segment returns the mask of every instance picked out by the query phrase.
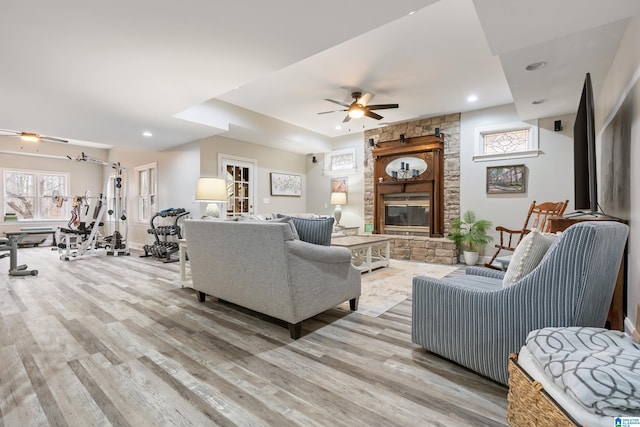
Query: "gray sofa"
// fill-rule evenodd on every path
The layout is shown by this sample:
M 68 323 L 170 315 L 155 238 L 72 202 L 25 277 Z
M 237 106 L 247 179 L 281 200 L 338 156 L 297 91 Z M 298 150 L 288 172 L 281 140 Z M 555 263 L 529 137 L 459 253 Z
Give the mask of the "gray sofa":
M 300 338 L 302 321 L 349 300 L 351 310 L 356 310 L 361 290 L 361 275 L 351 264 L 351 254 L 349 249 L 312 244 L 298 239 L 294 236 L 295 229 L 290 221 L 273 222 L 269 221 L 224 221 L 186 220 L 184 224 L 194 290 L 198 291 L 199 300 L 203 302 L 206 294 L 287 322 L 292 339 Z
M 508 355 L 519 351 L 531 331 L 547 327 L 569 327 L 573 326 L 604 327 L 628 233 L 628 226 L 617 222 L 594 221 L 579 223 L 570 227 L 557 238 L 534 269 L 510 286 L 503 286 L 504 272 L 481 267 L 468 267 L 465 275 L 442 279 L 417 276 L 413 278 L 412 299 L 412 341 L 424 348 L 504 384 L 508 382 Z

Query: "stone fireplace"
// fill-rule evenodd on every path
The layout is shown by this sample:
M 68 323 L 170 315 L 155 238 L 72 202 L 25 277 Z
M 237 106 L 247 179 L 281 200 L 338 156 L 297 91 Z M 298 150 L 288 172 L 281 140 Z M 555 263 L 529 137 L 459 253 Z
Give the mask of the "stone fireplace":
M 460 113 L 395 124 L 365 131 L 364 187 L 365 195 L 365 221 L 374 232 L 392 236 L 391 258 L 446 264 L 457 264 L 457 251 L 454 243 L 446 238 L 450 221 L 460 216 L 460 156 Z M 428 166 L 424 172 L 422 163 L 401 157 L 437 156 L 433 158 L 421 157 Z M 391 153 L 393 147 L 402 147 L 410 151 L 420 146 L 414 153 Z M 425 149 L 429 143 L 438 145 L 438 150 Z M 437 181 L 430 174 L 437 172 L 443 178 Z M 409 223 L 403 228 L 397 228 L 402 221 Z M 436 139 L 436 127 L 441 137 Z M 390 217 L 385 219 L 390 212 Z
M 404 135 L 407 147 L 419 143 L 419 137 L 434 136 L 437 127 L 443 136 L 443 143 L 442 158 L 443 188 L 441 200 L 442 206 L 442 219 L 444 223 L 444 228 L 439 234 L 446 236 L 451 219 L 460 217 L 460 113 L 446 115 L 395 124 L 365 131 L 364 137 L 365 153 L 364 187 L 365 197 L 364 215 L 366 224 L 372 224 L 375 232 L 378 224 L 374 219 L 377 204 L 375 180 L 377 180 L 374 169 L 376 163 L 373 153 L 387 145 L 400 143 L 400 134 Z M 433 199 L 429 203 L 434 206 Z

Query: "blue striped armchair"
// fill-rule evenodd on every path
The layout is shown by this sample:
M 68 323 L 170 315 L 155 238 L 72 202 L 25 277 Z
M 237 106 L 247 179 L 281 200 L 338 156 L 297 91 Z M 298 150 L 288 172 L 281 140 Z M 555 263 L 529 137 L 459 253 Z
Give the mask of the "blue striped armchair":
M 417 276 L 412 281 L 412 341 L 422 347 L 503 384 L 508 382 L 508 355 L 519 351 L 530 331 L 546 327 L 560 327 L 579 326 L 604 327 L 628 233 L 628 226 L 621 223 L 608 221 L 577 222 L 556 239 L 535 269 L 510 286 L 502 287 L 503 272 L 481 267 L 468 267 L 465 275 L 442 279 Z

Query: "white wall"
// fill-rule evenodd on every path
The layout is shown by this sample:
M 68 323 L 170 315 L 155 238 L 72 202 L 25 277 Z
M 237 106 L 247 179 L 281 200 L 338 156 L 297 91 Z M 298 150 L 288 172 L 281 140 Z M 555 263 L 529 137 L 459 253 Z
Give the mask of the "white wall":
M 200 141 L 200 168 L 202 176 L 219 176 L 218 153 L 256 160 L 258 168 L 256 184 L 257 196 L 257 204 L 254 211 L 255 214 L 286 213 L 301 213 L 306 212 L 308 199 L 315 196 L 309 194 L 305 175 L 306 169 L 306 156 L 294 153 L 273 149 L 266 146 L 218 136 L 214 136 Z M 302 197 L 284 196 L 271 196 L 270 191 L 270 172 L 302 175 Z
M 631 147 L 631 160 L 632 164 L 630 179 L 630 217 L 629 221 L 630 231 L 628 248 L 627 277 L 628 284 L 627 297 L 627 317 L 625 324 L 628 330 L 632 330 L 640 325 L 640 314 L 637 309 L 640 304 L 640 199 L 640 171 L 637 167 L 633 167 L 633 161 L 640 158 L 640 94 L 639 78 L 640 74 L 640 18 L 636 17 L 630 20 L 616 55 L 602 88 L 596 97 L 596 129 L 597 139 L 600 139 L 600 134 L 618 110 L 622 102 L 629 96 L 632 102 Z
M 490 220 L 494 226 L 499 225 L 514 229 L 520 229 L 523 225 L 525 217 L 531 202 L 556 201 L 570 200 L 568 211 L 572 210 L 573 188 L 573 171 L 572 167 L 573 137 L 572 133 L 574 116 L 564 116 L 542 119 L 538 123 L 538 131 L 540 155 L 536 157 L 488 161 L 473 161 L 476 128 L 491 125 L 501 125 L 520 121 L 513 104 L 498 107 L 461 113 L 461 139 L 460 162 L 461 167 L 460 188 L 461 212 L 471 209 L 475 212 L 478 218 Z M 492 166 L 512 165 L 513 164 L 525 164 L 527 171 L 526 192 L 514 194 L 486 194 L 486 168 Z M 553 132 L 554 120 L 562 119 L 563 131 Z M 492 255 L 493 245 L 499 236 L 493 231 L 494 240 L 485 251 L 485 255 Z
M 147 222 L 135 221 L 138 216 L 138 179 L 134 169 L 157 161 L 158 181 L 158 210 L 170 208 L 184 208 L 191 212 L 192 218 L 200 207 L 193 202 L 196 183 L 199 176 L 200 156 L 198 142 L 193 142 L 161 152 L 144 150 L 137 150 L 120 147 L 113 148 L 109 152 L 109 162 L 119 163 L 127 169 L 129 181 L 129 197 L 128 220 L 129 228 L 127 238 L 131 248 L 140 248 L 145 244 L 151 244 L 155 238 L 146 231 L 151 225 Z
M 332 146 L 333 150 L 339 150 L 347 148 L 355 148 L 356 160 L 356 173 L 330 176 L 323 174 L 325 153 L 314 154 L 317 159 L 317 163 L 312 163 L 312 155 L 307 156 L 307 191 L 314 196 L 308 199 L 307 208 L 309 212 L 325 215 L 333 215 L 336 207 L 329 204 L 331 189 L 331 177 L 347 178 L 347 205 L 341 206 L 342 214 L 340 224 L 346 226 L 360 226 L 360 232 L 364 232 L 364 169 L 363 165 L 364 157 L 364 132 L 359 132 L 335 139 Z

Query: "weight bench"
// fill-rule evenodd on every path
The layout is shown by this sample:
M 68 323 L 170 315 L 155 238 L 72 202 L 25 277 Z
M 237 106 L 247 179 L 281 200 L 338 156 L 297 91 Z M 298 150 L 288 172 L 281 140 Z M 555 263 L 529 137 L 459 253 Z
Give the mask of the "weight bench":
M 1 254 L 0 258 L 10 257 L 10 262 L 9 275 L 16 276 L 35 276 L 38 274 L 38 270 L 28 270 L 26 264 L 18 265 L 17 260 L 18 242 L 23 236 L 23 234 L 18 235 L 14 233 L 4 238 L 0 238 L 0 252 L 8 251 L 8 253 Z

